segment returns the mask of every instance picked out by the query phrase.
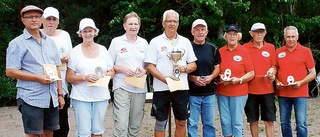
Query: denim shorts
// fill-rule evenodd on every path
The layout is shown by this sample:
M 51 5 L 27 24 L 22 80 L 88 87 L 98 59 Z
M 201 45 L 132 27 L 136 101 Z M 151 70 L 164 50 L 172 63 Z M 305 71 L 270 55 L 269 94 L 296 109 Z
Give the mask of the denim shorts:
M 188 111 L 189 95 L 188 90 L 179 90 L 174 92 L 166 91 L 154 92 L 153 95 L 153 101 L 152 106 L 151 115 L 156 117 L 157 120 L 162 121 L 167 120 L 169 112 L 170 104 L 171 103 L 175 119 L 180 120 L 184 120 L 188 119 L 189 115 Z
M 22 115 L 22 119 L 24 128 L 24 132 L 27 134 L 42 134 L 43 132 L 43 130 L 58 130 L 59 128 L 59 112 L 58 107 L 53 107 L 52 100 L 51 103 L 50 108 L 41 108 L 29 105 L 20 98 L 19 99 L 18 97 L 17 102 L 18 109 Z
M 259 116 L 261 113 L 261 120 L 266 121 L 276 121 L 276 110 L 275 101 L 275 97 L 273 93 L 269 94 L 267 94 L 259 95 L 250 94 L 248 95 L 248 99 L 245 107 L 245 111 L 247 118 L 247 122 L 251 123 L 259 120 Z
M 105 115 L 108 105 L 108 100 L 103 101 L 91 102 L 86 102 L 73 99 L 71 99 L 71 105 L 74 111 L 75 118 L 76 120 L 76 136 L 81 137 L 87 137 L 91 135 L 91 134 L 95 135 L 99 135 L 104 133 L 105 131 L 103 124 L 104 124 L 104 119 Z

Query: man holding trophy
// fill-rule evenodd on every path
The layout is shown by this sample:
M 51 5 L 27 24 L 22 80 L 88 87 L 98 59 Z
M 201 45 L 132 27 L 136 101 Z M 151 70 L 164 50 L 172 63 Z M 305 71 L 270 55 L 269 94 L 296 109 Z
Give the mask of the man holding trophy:
M 154 137 L 164 137 L 170 107 L 171 105 L 174 113 L 176 129 L 175 133 L 175 137 L 186 137 L 186 120 L 189 116 L 188 111 L 188 98 L 189 96 L 188 91 L 189 89 L 187 77 L 188 73 L 193 72 L 196 68 L 195 62 L 197 59 L 195 55 L 190 41 L 186 38 L 178 34 L 177 31 L 179 24 L 179 15 L 176 11 L 172 10 L 168 10 L 164 12 L 163 17 L 162 25 L 164 29 L 164 33 L 152 39 L 148 48 L 146 57 L 145 62 L 148 63 L 147 68 L 150 73 L 154 76 L 153 84 L 154 90 L 152 108 L 152 114 L 156 119 Z M 170 82 L 180 82 L 180 84 L 185 85 L 175 90 L 169 90 L 169 86 Z
M 310 49 L 299 44 L 298 41 L 299 34 L 297 28 L 293 26 L 289 26 L 284 29 L 284 38 L 286 43 L 283 47 L 276 49 L 278 72 L 276 82 L 277 92 L 279 102 L 280 116 L 282 136 L 286 136 L 291 137 L 292 135 L 291 120 L 292 106 L 294 106 L 295 117 L 296 121 L 296 126 L 297 136 L 306 137 L 308 136 L 307 123 L 306 117 L 307 113 L 307 109 L 308 89 L 308 83 L 314 79 L 316 75 L 315 69 L 315 65 L 311 50 Z

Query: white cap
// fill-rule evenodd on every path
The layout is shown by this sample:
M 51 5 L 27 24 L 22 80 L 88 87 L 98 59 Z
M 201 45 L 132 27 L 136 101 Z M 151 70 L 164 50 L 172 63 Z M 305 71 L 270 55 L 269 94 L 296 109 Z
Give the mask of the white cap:
M 265 30 L 266 29 L 264 24 L 262 23 L 256 23 L 252 25 L 251 30 L 251 31 L 260 30 Z
M 55 8 L 51 7 L 47 7 L 44 11 L 43 16 L 44 18 L 48 18 L 46 17 L 52 16 L 58 19 L 59 19 L 59 11 Z
M 205 20 L 201 19 L 196 19 L 192 24 L 192 30 L 195 26 L 200 25 L 202 25 L 206 27 L 207 30 L 207 22 L 206 24 Z
M 77 34 L 80 34 L 80 30 L 81 32 L 84 28 L 89 27 L 90 27 L 96 30 L 96 34 L 95 32 L 96 36 L 98 34 L 99 30 L 96 26 L 93 20 L 89 18 L 85 18 L 81 20 L 79 26 L 79 32 L 78 30 Z

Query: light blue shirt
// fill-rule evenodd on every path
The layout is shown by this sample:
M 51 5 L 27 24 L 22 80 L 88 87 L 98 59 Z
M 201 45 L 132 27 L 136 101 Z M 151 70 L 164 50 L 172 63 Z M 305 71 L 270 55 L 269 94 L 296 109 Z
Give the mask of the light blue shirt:
M 25 29 L 24 29 L 22 34 L 9 42 L 9 45 L 7 49 L 6 60 L 6 69 L 16 69 L 25 72 L 40 75 L 44 74 L 43 64 L 53 64 L 58 66 L 62 64 L 61 63 L 58 51 L 56 46 L 53 40 L 40 31 L 42 39 L 40 45 L 35 38 Z M 50 84 L 42 84 L 38 82 L 32 81 L 28 81 L 17 79 L 17 85 L 16 83 L 17 90 L 17 94 L 16 99 L 20 98 L 30 105 L 42 108 L 50 108 L 50 101 L 52 98 L 52 101 L 55 108 L 59 105 L 58 100 L 57 82 L 53 82 Z

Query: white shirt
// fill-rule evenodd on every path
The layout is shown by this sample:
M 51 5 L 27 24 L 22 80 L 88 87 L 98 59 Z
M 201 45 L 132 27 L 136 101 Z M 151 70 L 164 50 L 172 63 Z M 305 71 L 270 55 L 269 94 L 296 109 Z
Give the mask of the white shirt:
M 172 71 L 173 73 L 173 62 L 167 57 L 166 52 L 172 51 L 173 48 L 172 41 L 166 37 L 166 36 L 163 32 L 163 34 L 156 37 L 151 40 L 148 48 L 146 57 L 145 62 L 155 64 L 157 69 L 165 76 L 173 76 Z M 185 52 L 182 58 L 182 59 L 177 62 L 178 65 L 183 66 L 187 65 L 187 63 L 190 63 L 196 61 L 197 59 L 194 53 L 191 42 L 186 38 L 182 36 L 177 34 L 177 38 L 178 42 L 175 48 L 179 49 L 183 49 Z M 168 85 L 156 78 L 154 78 L 153 83 L 153 87 L 155 91 L 160 91 L 169 90 Z M 186 86 L 186 88 L 181 90 L 187 90 L 189 89 L 187 77 L 187 73 L 180 73 L 180 78 Z
M 112 61 L 109 54 L 107 50 L 104 46 L 100 45 L 99 44 L 100 51 L 99 56 L 95 58 L 86 58 L 82 52 L 81 44 L 80 44 L 76 46 L 76 47 L 72 49 L 68 65 L 68 68 L 73 70 L 74 72 L 75 70 L 75 75 L 80 75 L 95 74 L 95 68 L 99 66 L 100 67 L 102 68 L 103 72 L 110 71 L 113 67 Z M 87 85 L 87 81 L 77 84 L 72 84 L 71 98 L 74 99 L 81 101 L 89 102 L 102 101 L 110 99 L 110 95 L 108 87 L 88 86 Z
M 59 52 L 60 58 L 69 55 L 72 49 L 72 45 L 71 40 L 69 33 L 63 30 L 61 30 L 61 33 L 59 35 L 55 36 L 47 36 L 53 39 L 56 45 Z M 66 70 L 60 70 L 62 82 L 63 94 L 69 94 L 68 89 L 68 85 L 65 78 L 66 78 Z M 62 54 L 61 50 L 62 51 L 63 49 L 63 54 Z
M 146 40 L 138 36 L 136 42 L 132 44 L 133 43 L 130 43 L 125 34 L 124 35 L 114 38 L 111 42 L 111 44 L 108 50 L 109 53 L 114 64 L 115 65 L 128 67 L 130 70 L 135 71 L 138 67 L 144 69 L 145 67 L 144 59 L 145 59 L 148 43 Z M 114 78 L 113 81 L 113 90 L 117 89 L 118 88 L 122 88 L 128 91 L 128 92 L 137 93 L 143 93 L 147 92 L 146 83 L 144 87 L 145 88 L 140 88 L 129 85 L 124 82 L 126 75 L 122 73 L 116 73 Z

